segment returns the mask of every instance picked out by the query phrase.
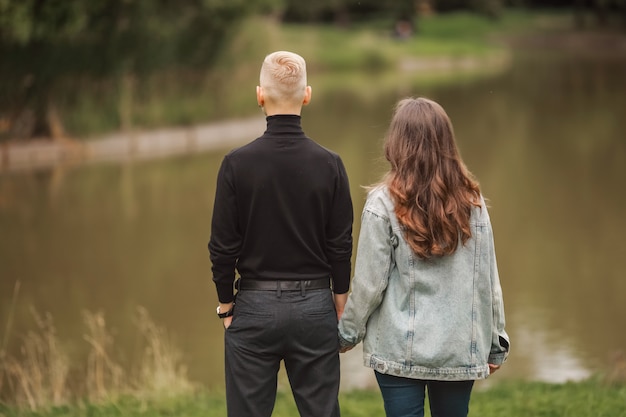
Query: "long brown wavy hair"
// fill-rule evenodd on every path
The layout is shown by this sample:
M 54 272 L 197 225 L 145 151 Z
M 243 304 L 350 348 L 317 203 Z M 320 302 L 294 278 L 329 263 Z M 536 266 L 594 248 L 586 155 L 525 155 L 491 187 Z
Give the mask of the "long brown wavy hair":
M 410 98 L 401 100 L 397 105 L 384 142 L 384 154 L 392 166 L 382 182 L 387 185 L 395 204 L 395 213 L 399 222 L 403 227 L 407 242 L 418 257 L 424 259 L 452 254 L 458 248 L 459 240 L 463 245 L 471 236 L 470 219 L 472 207 L 481 205 L 479 185 L 463 162 L 456 145 L 452 124 L 444 109 L 437 102 L 424 98 Z

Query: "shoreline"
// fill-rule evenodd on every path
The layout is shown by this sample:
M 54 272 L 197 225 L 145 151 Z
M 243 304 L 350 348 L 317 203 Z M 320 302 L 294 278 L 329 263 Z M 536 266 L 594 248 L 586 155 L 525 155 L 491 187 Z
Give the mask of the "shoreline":
M 137 161 L 210 151 L 236 146 L 245 143 L 265 129 L 265 117 L 260 115 L 183 127 L 167 127 L 145 130 L 114 132 L 83 140 L 41 138 L 23 141 L 9 141 L 0 143 L 0 175 L 11 173 L 48 169 L 60 166 L 74 166 L 100 162 L 120 162 Z M 513 36 L 508 37 L 503 41 L 507 46 L 508 53 L 493 55 L 487 58 L 466 57 L 454 58 L 444 56 L 423 58 L 408 56 L 401 60 L 398 68 L 401 73 L 461 72 L 483 67 L 506 66 L 513 50 L 558 51 L 564 53 L 574 53 L 578 56 L 608 55 L 622 57 L 626 51 L 626 35 L 620 32 L 608 31 L 576 31 L 568 30 L 556 33 Z
M 8 141 L 0 144 L 0 174 L 48 169 L 60 166 L 73 166 L 101 162 L 122 162 L 154 159 L 203 152 L 236 146 L 258 136 L 259 132 L 264 132 L 266 125 L 265 116 L 260 115 L 207 123 L 185 127 L 163 127 L 150 130 L 124 131 L 113 132 L 83 140 L 39 138 L 22 141 Z M 483 68 L 506 66 L 509 61 L 507 54 L 497 54 L 486 59 L 441 57 L 422 59 L 407 57 L 398 63 L 400 73 L 418 74 L 439 73 L 455 74 Z
M 165 128 L 145 131 L 117 132 L 83 141 L 57 141 L 46 139 L 33 140 L 22 143 L 5 143 L 0 145 L 0 174 L 29 171 L 64 166 L 72 166 L 100 162 L 117 162 L 146 160 L 209 151 L 236 145 L 247 141 L 265 129 L 265 118 L 257 116 L 179 128 Z

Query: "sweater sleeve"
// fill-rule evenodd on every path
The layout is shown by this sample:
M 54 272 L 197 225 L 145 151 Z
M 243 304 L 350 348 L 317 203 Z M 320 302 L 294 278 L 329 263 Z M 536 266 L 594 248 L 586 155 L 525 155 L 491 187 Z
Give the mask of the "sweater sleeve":
M 341 158 L 337 155 L 336 160 L 338 174 L 335 186 L 335 193 L 329 221 L 326 228 L 326 255 L 331 267 L 333 286 L 333 291 L 337 294 L 343 294 L 348 292 L 350 283 L 352 249 L 353 245 L 352 238 L 353 209 L 348 178 L 346 171 Z
M 235 268 L 240 253 L 242 238 L 238 221 L 234 181 L 229 159 L 227 154 L 222 163 L 218 175 L 211 227 L 211 235 L 208 246 L 212 268 L 213 280 L 216 286 L 219 302 L 228 303 L 233 301 L 234 295 L 233 287 L 235 276 Z

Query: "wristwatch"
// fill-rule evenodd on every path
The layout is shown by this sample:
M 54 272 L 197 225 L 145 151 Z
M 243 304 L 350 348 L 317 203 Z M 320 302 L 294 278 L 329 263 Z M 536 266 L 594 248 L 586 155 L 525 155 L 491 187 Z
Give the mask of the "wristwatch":
M 222 319 L 233 315 L 234 307 L 234 303 L 233 306 L 229 311 L 222 313 L 221 314 L 220 309 L 219 304 L 216 310 L 218 317 Z

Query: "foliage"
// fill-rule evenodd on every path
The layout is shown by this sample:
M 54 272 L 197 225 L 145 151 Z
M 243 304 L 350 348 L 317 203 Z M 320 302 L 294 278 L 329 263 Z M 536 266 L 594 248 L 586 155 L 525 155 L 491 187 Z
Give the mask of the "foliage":
M 211 67 L 182 65 L 159 69 L 140 75 L 120 67 L 119 72 L 110 76 L 100 76 L 76 73 L 72 76 L 60 75 L 52 80 L 47 90 L 50 98 L 44 101 L 42 95 L 34 96 L 38 88 L 28 84 L 34 77 L 18 77 L 17 72 L 6 80 L 5 87 L 13 93 L 4 96 L 0 95 L 0 117 L 10 118 L 12 122 L 5 135 L 13 139 L 36 136 L 32 125 L 35 118 L 35 104 L 40 103 L 38 120 L 57 122 L 62 128 L 60 133 L 73 138 L 91 136 L 110 131 L 188 125 L 229 117 L 247 116 L 256 110 L 253 96 L 261 60 L 268 51 L 278 49 L 292 49 L 305 55 L 312 75 L 321 70 L 330 71 L 365 70 L 370 72 L 396 68 L 400 59 L 414 55 L 441 56 L 482 53 L 492 49 L 485 41 L 483 34 L 500 27 L 508 21 L 508 15 L 496 24 L 475 15 L 465 14 L 465 18 L 459 18 L 454 15 L 432 16 L 424 19 L 418 37 L 399 42 L 391 37 L 391 21 L 382 19 L 345 28 L 334 25 L 307 25 L 281 24 L 275 20 L 258 17 L 247 18 L 238 25 L 239 30 L 229 39 L 228 46 L 211 63 Z M 455 35 L 445 38 L 440 27 Z M 52 137 L 41 127 L 38 134 Z M 475 34 L 467 33 L 472 27 L 477 28 Z
M 209 64 L 219 51 L 225 38 L 247 11 L 246 1 L 217 0 L 213 1 L 183 0 L 175 2 L 143 0 L 126 1 L 122 0 L 66 0 L 62 2 L 49 2 L 37 0 L 3 0 L 0 4 L 0 45 L 9 50 L 20 51 L 25 55 L 33 53 L 44 60 L 37 63 L 54 64 L 50 71 L 67 73 L 96 72 L 107 74 L 125 67 L 137 73 L 148 72 L 163 66 L 178 64 Z M 17 69 L 35 69 L 28 65 L 34 63 L 30 59 Z
M 18 132 L 17 137 L 38 135 L 55 136 L 63 135 L 62 126 L 55 111 L 59 96 L 77 85 L 67 81 L 83 78 L 94 80 L 111 79 L 123 89 L 127 88 L 133 76 L 143 76 L 170 67 L 195 67 L 208 68 L 216 60 L 240 21 L 253 8 L 244 0 L 183 0 L 174 2 L 143 0 L 66 0 L 59 2 L 36 0 L 1 0 L 0 5 L 0 56 L 11 58 L 0 61 L 0 116 L 14 125 L 18 119 L 29 125 L 25 132 Z M 124 101 L 123 93 L 119 100 Z
M 46 2 L 39 0 L 0 0 L 0 55 L 8 58 L 0 60 L 0 139 L 53 138 L 77 138 L 113 131 L 196 124 L 216 119 L 250 115 L 243 103 L 249 103 L 258 75 L 258 67 L 265 53 L 277 49 L 292 49 L 305 54 L 311 69 L 377 71 L 396 67 L 401 59 L 416 56 L 455 56 L 487 52 L 492 48 L 484 37 L 495 30 L 506 30 L 512 13 L 508 12 L 496 21 L 469 13 L 424 16 L 418 20 L 416 35 L 401 40 L 392 38 L 395 15 L 390 4 L 399 6 L 405 2 L 362 0 L 325 0 L 318 5 L 349 6 L 358 3 L 361 15 L 349 25 L 285 25 L 275 18 L 285 14 L 290 2 L 286 0 L 261 0 L 253 2 L 222 0 L 184 0 L 177 2 L 138 0 L 69 0 L 62 2 Z M 370 14 L 366 11 L 385 6 L 387 12 Z M 315 7 L 317 2 L 296 2 Z M 258 13 L 275 17 L 260 17 Z M 523 22 L 533 25 L 528 18 Z
M 498 17 L 504 9 L 505 1 L 501 0 L 371 0 L 324 0 L 313 2 L 304 2 L 297 0 L 286 0 L 276 10 L 287 22 L 336 22 L 342 24 L 358 21 L 368 21 L 374 19 L 386 18 L 412 20 L 434 12 L 447 12 L 470 11 L 493 17 Z

